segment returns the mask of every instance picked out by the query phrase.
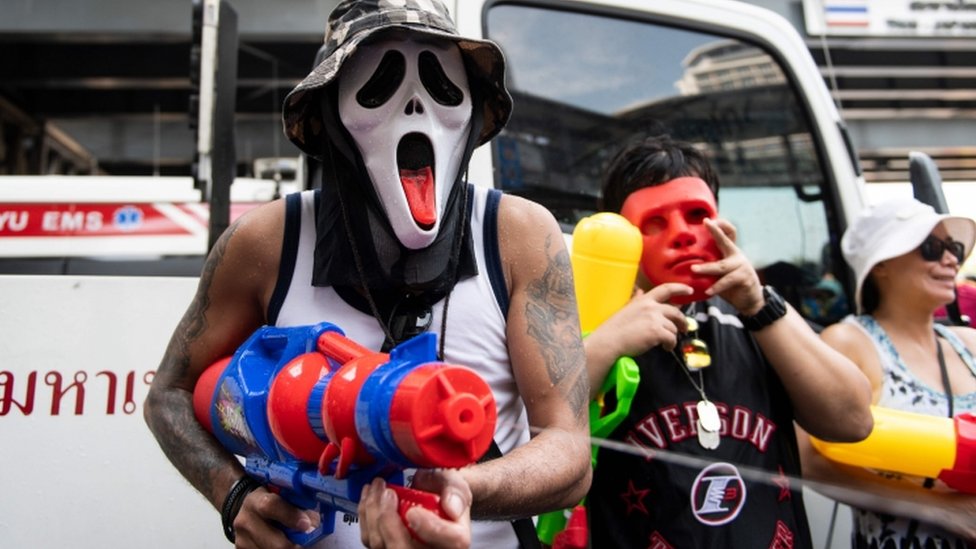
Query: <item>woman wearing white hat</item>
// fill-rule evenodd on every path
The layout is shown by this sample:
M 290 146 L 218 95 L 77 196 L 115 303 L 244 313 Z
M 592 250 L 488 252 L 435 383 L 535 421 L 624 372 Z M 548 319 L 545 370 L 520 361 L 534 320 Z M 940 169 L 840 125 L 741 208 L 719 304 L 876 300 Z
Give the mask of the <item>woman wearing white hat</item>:
M 893 199 L 867 208 L 851 225 L 842 239 L 842 253 L 856 275 L 855 303 L 859 312 L 828 328 L 821 334 L 825 341 L 853 360 L 864 371 L 872 386 L 874 405 L 930 415 L 949 416 L 976 409 L 976 329 L 938 325 L 932 313 L 953 300 L 957 275 L 961 265 L 972 250 L 976 233 L 976 222 L 968 218 L 937 214 L 932 208 L 913 199 Z M 809 476 L 845 486 L 874 496 L 853 498 L 853 547 L 965 547 L 976 540 L 976 497 L 955 492 L 933 479 L 912 478 L 890 473 L 881 474 L 829 462 L 804 443 L 804 472 Z M 905 502 L 912 502 L 910 517 L 905 515 Z M 906 451 L 910 451 L 911 441 L 906 441 Z

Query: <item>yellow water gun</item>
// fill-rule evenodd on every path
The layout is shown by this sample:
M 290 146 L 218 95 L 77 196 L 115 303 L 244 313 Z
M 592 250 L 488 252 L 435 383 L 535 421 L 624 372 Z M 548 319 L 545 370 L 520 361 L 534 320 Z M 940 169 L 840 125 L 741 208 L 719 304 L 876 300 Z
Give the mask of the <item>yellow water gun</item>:
M 914 413 L 876 406 L 872 406 L 874 425 L 872 432 L 866 439 L 853 443 L 830 443 L 811 437 L 812 444 L 822 455 L 835 462 L 922 477 L 937 478 L 953 489 L 976 495 L 976 414 L 963 413 L 951 418 Z

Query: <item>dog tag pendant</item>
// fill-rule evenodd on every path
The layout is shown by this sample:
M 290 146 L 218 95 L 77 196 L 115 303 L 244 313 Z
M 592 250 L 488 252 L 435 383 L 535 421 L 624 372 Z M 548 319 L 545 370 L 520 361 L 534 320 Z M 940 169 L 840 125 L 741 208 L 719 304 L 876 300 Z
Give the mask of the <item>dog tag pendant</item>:
M 697 409 L 699 421 L 705 430 L 711 432 L 717 432 L 720 428 L 720 420 L 716 406 L 711 402 L 707 400 L 702 400 L 697 403 Z
M 698 438 L 699 443 L 704 449 L 713 450 L 719 446 L 720 440 L 720 436 L 718 432 L 710 432 L 702 428 L 701 427 L 701 423 L 699 421 Z
M 698 439 L 700 444 L 703 448 L 711 450 L 718 447 L 720 440 L 720 436 L 719 432 L 721 424 L 717 409 L 714 404 L 707 400 L 698 401 L 697 407 L 698 415 Z

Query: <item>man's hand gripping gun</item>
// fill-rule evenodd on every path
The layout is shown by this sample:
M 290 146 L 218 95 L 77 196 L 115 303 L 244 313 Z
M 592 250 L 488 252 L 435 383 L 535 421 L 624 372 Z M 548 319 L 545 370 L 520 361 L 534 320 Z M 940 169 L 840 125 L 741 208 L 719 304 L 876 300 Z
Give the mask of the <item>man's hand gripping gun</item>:
M 641 234 L 628 220 L 618 214 L 602 212 L 583 219 L 575 227 L 572 238 L 571 257 L 577 301 L 582 332 L 586 336 L 626 304 L 632 296 L 643 245 Z M 638 367 L 631 357 L 620 357 L 611 368 L 596 397 L 589 405 L 590 432 L 593 438 L 606 438 L 628 414 L 640 379 Z M 540 540 L 554 549 L 583 549 L 588 547 L 588 528 L 586 522 L 585 507 L 583 503 L 571 510 L 555 511 L 539 516 L 537 530 Z M 598 447 L 594 445 L 591 450 L 591 466 L 596 468 Z
M 376 477 L 383 477 L 398 494 L 401 518 L 411 506 L 421 505 L 443 516 L 437 495 L 402 487 L 404 468 L 458 468 L 477 461 L 490 447 L 498 414 L 489 385 L 471 369 L 436 361 L 435 334 L 425 333 L 394 348 L 389 354 L 372 352 L 346 337 L 335 324 L 321 324 L 288 328 L 264 327 L 255 332 L 234 354 L 212 365 L 200 378 L 193 394 L 196 418 L 229 451 L 245 459 L 246 472 L 299 508 L 318 510 L 322 524 L 312 533 L 285 531 L 293 542 L 306 546 L 333 532 L 336 511 L 356 514 L 362 488 Z
M 874 427 L 867 439 L 854 443 L 830 443 L 811 437 L 812 445 L 828 459 L 844 464 L 941 480 L 949 487 L 961 492 L 976 494 L 976 414 L 963 413 L 951 418 L 913 413 L 875 406 L 871 408 L 874 418 Z

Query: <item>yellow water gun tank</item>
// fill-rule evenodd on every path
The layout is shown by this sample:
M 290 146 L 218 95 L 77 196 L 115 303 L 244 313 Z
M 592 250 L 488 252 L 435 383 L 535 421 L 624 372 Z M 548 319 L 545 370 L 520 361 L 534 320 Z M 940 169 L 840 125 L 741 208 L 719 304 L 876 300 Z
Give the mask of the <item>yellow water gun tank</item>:
M 811 442 L 818 451 L 830 460 L 845 464 L 923 477 L 938 478 L 954 489 L 971 494 L 976 493 L 976 414 L 963 413 L 951 418 L 926 415 L 876 406 L 871 406 L 875 424 L 872 433 L 863 441 L 852 443 L 827 442 L 811 436 Z
M 582 219 L 573 230 L 573 238 L 571 260 L 582 333 L 588 334 L 626 304 L 631 297 L 643 246 L 641 232 L 625 218 L 615 213 L 601 212 Z

